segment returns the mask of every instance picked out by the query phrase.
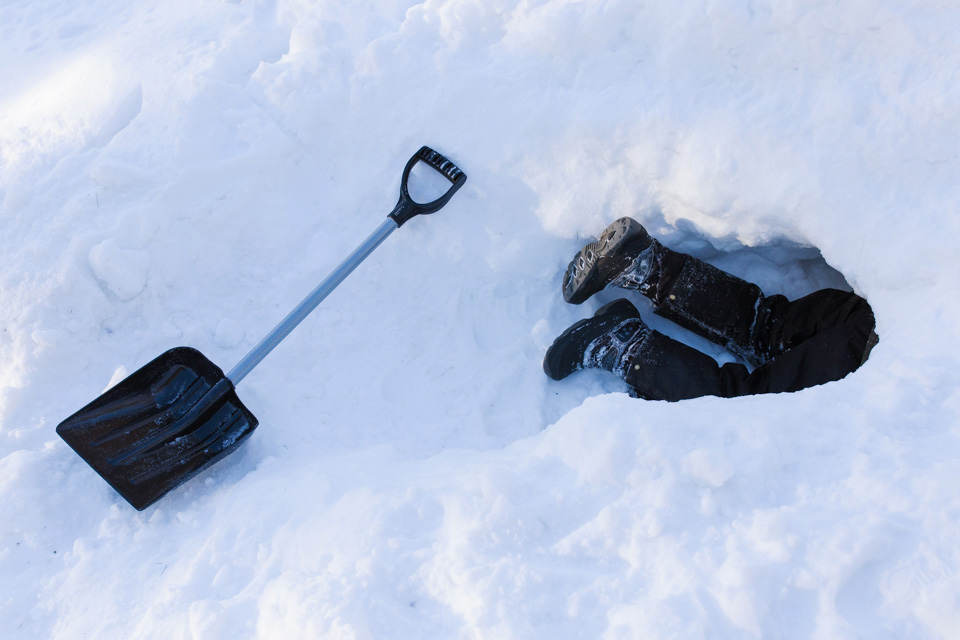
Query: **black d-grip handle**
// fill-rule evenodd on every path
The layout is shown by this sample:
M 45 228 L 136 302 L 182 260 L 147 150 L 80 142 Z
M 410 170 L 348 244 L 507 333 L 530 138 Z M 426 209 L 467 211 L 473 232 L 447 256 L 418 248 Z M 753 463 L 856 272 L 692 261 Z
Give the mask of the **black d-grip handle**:
M 399 200 L 395 208 L 388 216 L 395 221 L 398 227 L 416 215 L 433 213 L 443 207 L 460 187 L 466 182 L 467 176 L 454 164 L 445 157 L 424 145 L 408 162 L 405 167 L 402 176 Z M 411 171 L 415 164 L 422 161 L 433 168 L 453 184 L 445 194 L 431 202 L 423 204 L 415 202 L 410 196 L 408 189 L 408 179 Z

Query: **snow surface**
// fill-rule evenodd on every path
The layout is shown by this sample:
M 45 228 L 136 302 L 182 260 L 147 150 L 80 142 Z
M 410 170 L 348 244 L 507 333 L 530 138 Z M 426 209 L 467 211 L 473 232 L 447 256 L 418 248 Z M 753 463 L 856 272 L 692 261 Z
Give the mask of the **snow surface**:
M 955 638 L 960 636 L 960 371 L 957 237 L 960 230 L 960 13 L 952 1 L 792 1 L 466 0 L 435 1 L 7 0 L 0 10 L 0 638 Z M 824 286 L 849 286 L 870 299 L 882 339 L 864 367 L 843 381 L 793 394 L 666 403 L 631 400 L 618 380 L 596 371 L 552 382 L 541 371 L 542 354 L 558 332 L 623 292 L 606 291 L 579 308 L 562 303 L 560 272 L 580 246 L 618 216 L 633 215 L 665 243 L 793 297 Z M 470 177 L 445 210 L 399 229 L 238 387 L 262 425 L 239 451 L 141 513 L 133 510 L 54 434 L 57 423 L 170 346 L 193 345 L 228 370 L 382 220 L 395 202 L 401 168 L 422 143 L 449 155 Z

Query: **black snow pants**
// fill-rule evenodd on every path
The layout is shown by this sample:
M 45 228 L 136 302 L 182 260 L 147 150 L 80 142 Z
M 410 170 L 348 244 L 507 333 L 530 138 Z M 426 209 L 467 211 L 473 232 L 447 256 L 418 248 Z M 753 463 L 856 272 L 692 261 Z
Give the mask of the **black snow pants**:
M 677 253 L 665 248 L 662 263 L 665 267 L 656 289 L 645 293 L 653 300 L 656 313 L 724 347 L 755 368 L 751 371 L 741 363 L 730 363 L 719 366 L 713 358 L 655 331 L 644 340 L 626 372 L 626 380 L 637 397 L 674 401 L 708 395 L 729 397 L 753 394 L 788 392 L 841 379 L 861 365 L 877 341 L 874 315 L 868 303 L 855 293 L 826 288 L 790 302 L 782 295 L 765 297 L 758 287 L 688 255 Z

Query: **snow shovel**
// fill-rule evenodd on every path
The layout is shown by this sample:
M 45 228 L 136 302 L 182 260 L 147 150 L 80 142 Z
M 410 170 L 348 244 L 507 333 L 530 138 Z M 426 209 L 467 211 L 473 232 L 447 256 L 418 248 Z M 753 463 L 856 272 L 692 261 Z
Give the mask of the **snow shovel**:
M 170 491 L 236 449 L 257 428 L 258 420 L 241 402 L 234 387 L 335 288 L 396 229 L 416 215 L 433 213 L 443 207 L 467 179 L 466 175 L 445 157 L 424 145 L 407 163 L 402 174 L 399 202 L 384 222 L 276 327 L 227 374 L 200 352 L 188 347 L 175 347 L 143 366 L 57 426 L 58 435 L 136 509 L 142 510 Z M 416 203 L 408 192 L 408 179 L 412 168 L 421 161 L 444 176 L 452 184 L 442 196 L 426 204 Z

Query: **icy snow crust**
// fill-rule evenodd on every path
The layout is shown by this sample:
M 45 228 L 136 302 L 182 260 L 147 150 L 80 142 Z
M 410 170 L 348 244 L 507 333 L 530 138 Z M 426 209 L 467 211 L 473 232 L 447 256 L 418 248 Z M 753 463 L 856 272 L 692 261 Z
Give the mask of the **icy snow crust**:
M 960 14 L 945 2 L 690 2 L 455 0 L 444 2 L 171 1 L 13 2 L 0 7 L 0 610 L 3 638 L 949 638 L 960 630 L 960 402 L 957 343 Z M 621 215 L 633 215 L 662 241 L 757 282 L 766 292 L 798 296 L 823 286 L 851 286 L 874 305 L 881 340 L 865 367 L 841 382 L 788 395 L 664 403 L 633 400 L 613 377 L 585 371 L 557 384 L 543 376 L 540 358 L 557 333 L 619 294 L 608 290 L 578 308 L 562 303 L 561 271 L 580 246 Z M 384 218 L 395 202 L 402 164 L 424 143 L 458 162 L 470 179 L 445 210 L 401 228 L 238 387 L 262 426 L 242 449 L 142 513 L 130 508 L 54 434 L 57 423 L 170 346 L 193 345 L 227 370 Z

